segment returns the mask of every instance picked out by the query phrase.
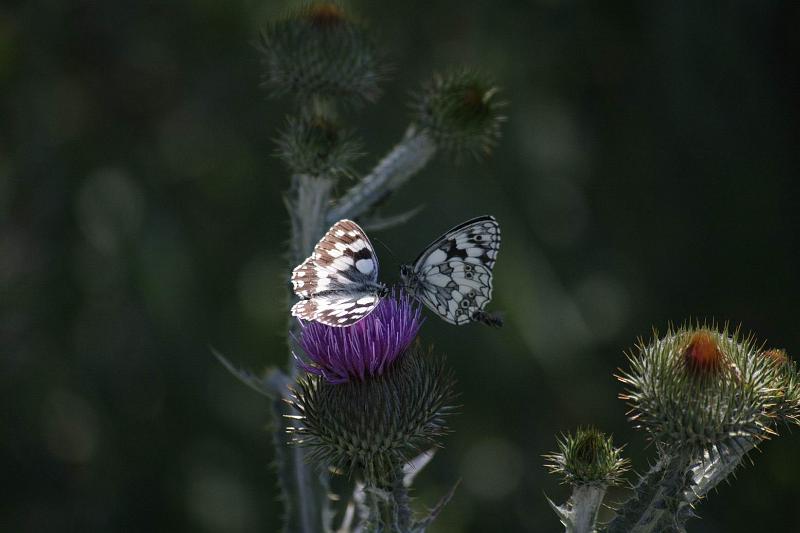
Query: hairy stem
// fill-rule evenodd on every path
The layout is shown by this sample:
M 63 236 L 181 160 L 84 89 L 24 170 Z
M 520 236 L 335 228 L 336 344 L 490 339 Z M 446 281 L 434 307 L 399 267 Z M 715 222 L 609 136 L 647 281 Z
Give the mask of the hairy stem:
M 693 468 L 692 472 L 694 483 L 693 489 L 687 495 L 688 503 L 692 504 L 702 498 L 735 470 L 741 463 L 744 458 L 756 445 L 752 439 L 746 438 L 737 438 L 721 452 L 701 462 Z
M 598 513 L 606 491 L 606 486 L 602 485 L 597 486 L 591 485 L 580 485 L 574 487 L 572 495 L 568 503 L 571 513 L 572 522 L 571 526 L 566 529 L 567 533 L 592 533 L 596 531 L 595 526 Z
M 607 533 L 647 533 L 659 531 L 672 530 L 672 526 L 676 521 L 679 509 L 692 482 L 692 466 L 695 462 L 690 455 L 680 452 L 674 452 L 661 450 L 659 456 L 659 460 L 638 482 L 631 497 L 617 513 L 616 517 L 609 523 L 606 529 Z M 663 527 L 663 523 L 669 523 L 670 527 Z
M 565 527 L 565 533 L 595 533 L 597 516 L 607 489 L 607 485 L 573 485 L 573 492 L 566 504 L 559 506 L 547 497 L 547 500 Z
M 327 223 L 332 224 L 342 218 L 350 217 L 355 218 L 365 213 L 407 181 L 427 164 L 436 152 L 436 145 L 426 132 L 417 130 L 412 126 L 407 129 L 404 139 L 394 147 L 377 165 L 374 169 L 357 184 L 347 191 L 331 209 L 327 218 Z
M 323 518 L 326 514 L 328 502 L 328 474 L 316 472 L 306 459 L 306 449 L 289 445 L 287 437 L 288 416 L 299 415 L 287 400 L 291 394 L 288 385 L 294 382 L 298 372 L 292 349 L 290 349 L 286 378 L 287 386 L 283 387 L 280 395 L 273 401 L 276 418 L 274 441 L 282 494 L 286 509 L 284 531 L 290 532 L 313 533 L 323 530 Z M 294 174 L 286 201 L 291 220 L 290 252 L 292 264 L 299 264 L 312 250 L 314 245 L 325 230 L 325 216 L 334 182 L 328 178 Z M 293 340 L 292 332 L 297 333 L 298 323 L 293 318 L 289 327 L 289 343 Z
M 685 491 L 684 500 L 678 509 L 675 521 L 679 530 L 683 529 L 687 521 L 694 516 L 693 506 L 709 492 L 736 470 L 746 455 L 757 445 L 753 439 L 745 438 L 736 438 L 732 442 L 712 456 L 708 455 L 694 466 L 691 471 L 692 479 L 692 485 Z

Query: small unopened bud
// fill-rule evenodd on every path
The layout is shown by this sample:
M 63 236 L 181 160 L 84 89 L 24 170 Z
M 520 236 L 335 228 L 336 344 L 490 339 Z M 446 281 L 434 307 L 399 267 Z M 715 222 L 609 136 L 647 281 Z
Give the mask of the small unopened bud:
M 775 362 L 776 364 L 781 365 L 788 363 L 789 359 L 786 351 L 782 349 L 770 349 L 763 352 L 762 356 L 767 358 Z
M 774 386 L 779 393 L 779 398 L 775 406 L 775 415 L 777 420 L 784 423 L 800 425 L 800 372 L 795 361 L 791 360 L 784 349 L 770 349 L 762 352 L 762 357 L 775 365 L 776 370 Z
M 263 54 L 263 85 L 277 96 L 290 94 L 302 100 L 307 100 L 313 97 L 334 98 L 357 104 L 376 100 L 380 93 L 378 83 L 383 77 L 385 70 L 381 65 L 379 55 L 364 27 L 349 17 L 341 5 L 335 2 L 316 2 L 293 11 L 285 18 L 272 24 L 263 31 L 261 36 L 260 49 Z
M 574 434 L 566 433 L 557 440 L 559 451 L 544 456 L 548 462 L 545 466 L 553 473 L 562 476 L 564 482 L 575 485 L 599 485 L 608 486 L 616 484 L 621 481 L 623 474 L 629 469 L 629 461 L 621 457 L 621 448 L 614 447 L 612 438 L 592 427 L 578 429 Z
M 418 126 L 429 133 L 439 148 L 458 157 L 466 153 L 475 156 L 488 155 L 500 137 L 500 125 L 506 118 L 499 112 L 504 104 L 497 99 L 498 88 L 491 83 L 482 75 L 470 70 L 462 69 L 442 75 L 437 75 L 417 94 L 412 106 L 415 113 L 415 120 Z
M 278 139 L 278 154 L 294 173 L 316 176 L 323 175 L 330 176 L 351 175 L 351 163 L 361 155 L 361 144 L 353 139 L 351 132 L 342 128 L 334 118 L 323 113 L 305 111 L 298 117 L 289 117 L 285 128 Z

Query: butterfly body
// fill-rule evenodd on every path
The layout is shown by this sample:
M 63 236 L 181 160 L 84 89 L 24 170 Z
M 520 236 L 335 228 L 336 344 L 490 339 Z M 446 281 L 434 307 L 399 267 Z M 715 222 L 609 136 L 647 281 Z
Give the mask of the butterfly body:
M 316 245 L 313 253 L 300 265 L 293 270 L 291 280 L 295 293 L 302 299 L 292 307 L 292 315 L 305 320 L 314 320 L 330 326 L 345 327 L 356 323 L 371 312 L 388 292 L 386 286 L 377 281 L 378 263 L 373 247 L 363 230 L 354 222 L 344 219 L 334 224 Z
M 453 228 L 431 243 L 417 258 L 413 263 L 401 266 L 401 277 L 407 291 L 449 323 L 457 325 L 478 321 L 499 326 L 500 320 L 485 312 L 484 308 L 492 298 L 492 271 L 500 245 L 500 228 L 494 217 L 488 215 L 469 220 Z

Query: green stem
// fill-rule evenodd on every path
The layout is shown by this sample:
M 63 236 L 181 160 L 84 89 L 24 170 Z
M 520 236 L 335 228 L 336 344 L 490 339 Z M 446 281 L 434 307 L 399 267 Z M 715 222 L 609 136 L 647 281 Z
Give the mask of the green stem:
M 276 417 L 274 440 L 282 496 L 285 506 L 284 532 L 314 533 L 324 530 L 323 517 L 327 515 L 329 477 L 325 471 L 318 473 L 308 463 L 305 449 L 290 445 L 287 438 L 288 416 L 299 415 L 288 401 L 291 394 L 288 385 L 295 383 L 298 371 L 291 348 L 287 366 L 288 376 L 284 377 L 287 384 L 273 402 L 273 410 Z M 312 251 L 315 244 L 325 230 L 325 215 L 334 183 L 329 178 L 295 175 L 286 201 L 291 220 L 292 233 L 290 247 L 292 265 L 299 264 Z M 289 342 L 291 347 L 293 333 L 297 334 L 299 325 L 293 318 L 289 327 Z
M 566 533 L 592 533 L 596 531 L 595 525 L 597 520 L 597 516 L 607 488 L 605 485 L 578 485 L 573 488 L 573 492 L 568 504 L 572 523 L 566 527 Z
M 401 186 L 426 165 L 436 152 L 436 146 L 428 134 L 423 131 L 417 131 L 412 125 L 407 131 L 402 141 L 395 146 L 376 166 L 372 171 L 344 194 L 330 210 L 327 220 L 328 224 L 332 224 L 342 218 L 348 217 L 355 218 L 367 212 L 389 194 Z
M 607 533 L 649 533 L 658 531 L 673 530 L 670 525 L 675 523 L 680 506 L 684 499 L 685 493 L 692 483 L 691 470 L 694 460 L 691 455 L 678 451 L 662 450 L 657 463 L 640 480 L 634 490 L 634 494 L 617 513 L 616 517 L 609 523 L 606 529 Z M 668 523 L 671 527 L 664 528 L 663 523 Z

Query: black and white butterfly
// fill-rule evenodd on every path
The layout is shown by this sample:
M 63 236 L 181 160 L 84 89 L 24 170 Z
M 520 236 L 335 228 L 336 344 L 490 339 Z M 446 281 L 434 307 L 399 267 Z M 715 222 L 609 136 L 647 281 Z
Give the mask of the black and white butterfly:
M 413 263 L 401 266 L 401 277 L 407 291 L 450 324 L 461 325 L 476 321 L 498 326 L 502 323 L 499 318 L 484 311 L 484 307 L 490 302 L 492 293 L 492 269 L 496 260 L 501 240 L 500 227 L 494 217 L 486 215 L 465 222 L 451 229 L 430 244 Z
M 291 280 L 295 293 L 302 299 L 291 308 L 292 315 L 308 321 L 314 320 L 330 326 L 345 327 L 356 323 L 374 310 L 381 298 L 388 294 L 387 287 L 377 281 L 378 263 L 374 250 L 366 234 L 355 222 L 344 219 L 335 223 L 316 245 L 311 256 L 293 270 Z

